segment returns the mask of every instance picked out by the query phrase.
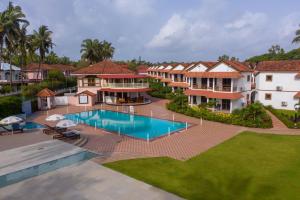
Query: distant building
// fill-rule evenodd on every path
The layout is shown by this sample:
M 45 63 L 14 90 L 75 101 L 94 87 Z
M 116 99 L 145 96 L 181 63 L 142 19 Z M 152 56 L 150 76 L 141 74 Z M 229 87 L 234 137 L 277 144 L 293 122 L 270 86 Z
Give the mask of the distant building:
M 10 83 L 11 79 L 11 77 L 10 73 L 12 73 L 12 81 L 13 83 L 17 83 L 21 81 L 21 72 L 20 68 L 13 65 L 12 66 L 12 71 L 10 71 L 10 64 L 6 63 L 1 63 L 0 68 L 0 83 L 1 85 L 5 84 Z

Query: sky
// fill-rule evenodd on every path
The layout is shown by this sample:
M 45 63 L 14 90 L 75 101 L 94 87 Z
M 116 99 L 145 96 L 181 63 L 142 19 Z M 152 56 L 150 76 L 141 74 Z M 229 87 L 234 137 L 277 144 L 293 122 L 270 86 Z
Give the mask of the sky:
M 14 0 L 13 3 L 21 6 L 30 24 L 29 33 L 41 25 L 47 25 L 53 33 L 53 40 L 55 44 L 54 51 L 61 56 L 67 56 L 75 60 L 80 59 L 80 45 L 84 39 L 89 38 L 110 41 L 115 48 L 114 60 L 128 60 L 141 58 L 151 62 L 174 61 L 190 62 L 203 60 L 210 61 L 216 60 L 221 55 L 225 54 L 243 59 L 266 52 L 271 45 L 278 44 L 287 50 L 299 47 L 291 42 L 300 23 L 300 0 L 294 0 L 163 0 Z M 0 0 L 0 12 L 8 5 L 9 0 Z

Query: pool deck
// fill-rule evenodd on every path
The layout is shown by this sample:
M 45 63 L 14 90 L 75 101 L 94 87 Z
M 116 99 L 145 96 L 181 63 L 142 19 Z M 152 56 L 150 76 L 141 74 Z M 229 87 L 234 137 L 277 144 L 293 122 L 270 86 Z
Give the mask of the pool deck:
M 91 150 L 105 154 L 106 158 L 99 159 L 99 162 L 108 162 L 116 160 L 143 157 L 151 157 L 166 156 L 181 160 L 186 160 L 217 145 L 234 136 L 245 129 L 242 127 L 222 124 L 203 120 L 202 126 L 199 119 L 194 118 L 172 112 L 165 108 L 166 100 L 152 99 L 153 103 L 146 105 L 136 106 L 135 109 L 136 114 L 148 116 L 152 113 L 153 117 L 170 120 L 172 120 L 174 114 L 175 121 L 187 122 L 194 125 L 187 129 L 149 142 L 124 136 L 120 136 L 114 133 L 110 133 L 104 130 L 81 124 L 75 128 L 82 131 L 89 139 L 88 143 L 83 147 Z M 86 110 L 103 109 L 118 111 L 122 111 L 122 107 L 118 106 L 101 105 L 97 105 L 92 107 L 76 107 L 72 106 L 66 107 L 58 107 L 49 111 L 48 110 L 48 115 L 55 114 L 60 114 L 81 112 Z M 55 124 L 44 121 L 47 115 L 47 112 L 43 112 L 38 112 L 33 118 L 33 120 L 39 123 L 46 123 L 53 126 Z
M 15 199 L 22 200 L 51 200 L 55 199 L 72 200 L 82 200 L 86 199 L 93 200 L 103 199 L 112 200 L 114 199 L 135 200 L 143 199 L 148 200 L 162 199 L 169 200 L 176 200 L 181 198 L 152 186 L 119 173 L 102 166 L 90 160 L 71 165 L 37 176 L 0 188 L 0 200 L 11 200 Z M 9 150 L 0 152 L 0 175 L 9 173 L 50 161 L 80 152 L 85 150 L 63 142 L 51 140 Z

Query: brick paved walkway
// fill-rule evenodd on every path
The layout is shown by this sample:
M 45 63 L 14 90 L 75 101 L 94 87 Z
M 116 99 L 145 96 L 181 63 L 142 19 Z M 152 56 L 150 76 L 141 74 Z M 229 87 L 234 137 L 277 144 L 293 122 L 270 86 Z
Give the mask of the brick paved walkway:
M 147 143 L 146 141 L 135 139 L 124 136 L 119 136 L 116 134 L 107 132 L 101 129 L 95 129 L 92 127 L 82 124 L 77 127 L 82 131 L 82 133 L 88 136 L 89 140 L 87 144 L 84 147 L 91 150 L 103 153 L 105 154 L 105 158 L 101 159 L 101 162 L 107 162 L 115 160 L 142 157 L 166 156 L 181 160 L 186 160 L 199 154 L 231 138 L 241 132 L 247 130 L 259 132 L 263 132 L 291 134 L 300 134 L 300 130 L 280 129 L 253 129 L 213 122 L 203 120 L 202 126 L 199 121 L 201 120 L 172 112 L 164 108 L 167 101 L 153 98 L 153 103 L 141 106 L 136 106 L 135 109 L 136 113 L 150 116 L 151 114 L 155 117 L 172 120 L 174 114 L 176 122 L 177 121 L 187 122 L 195 125 L 190 128 L 179 133 L 175 133 L 170 136 L 167 136 Z M 102 105 L 104 106 L 98 105 L 89 108 L 79 107 L 59 107 L 48 112 L 48 114 L 66 113 L 68 112 L 72 113 L 86 110 L 101 109 L 99 108 L 120 111 L 121 111 L 121 107 Z M 41 123 L 45 123 L 46 112 L 39 112 L 34 118 L 34 120 Z

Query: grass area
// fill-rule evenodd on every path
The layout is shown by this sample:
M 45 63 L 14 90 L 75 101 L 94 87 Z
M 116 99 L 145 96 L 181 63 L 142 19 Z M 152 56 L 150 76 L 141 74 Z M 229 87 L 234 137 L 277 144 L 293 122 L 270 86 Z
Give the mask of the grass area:
M 300 197 L 300 136 L 285 136 L 265 134 L 261 134 L 250 132 L 244 132 L 239 135 L 208 151 L 185 162 L 163 157 L 159 158 L 154 158 L 138 159 L 121 161 L 105 164 L 105 166 L 123 173 L 188 199 L 217 200 L 230 200 L 241 199 L 245 200 L 256 199 L 290 199 L 294 200 Z
M 289 116 L 290 117 L 294 117 L 296 113 L 296 111 L 290 110 L 277 109 L 277 112 L 283 115 Z

